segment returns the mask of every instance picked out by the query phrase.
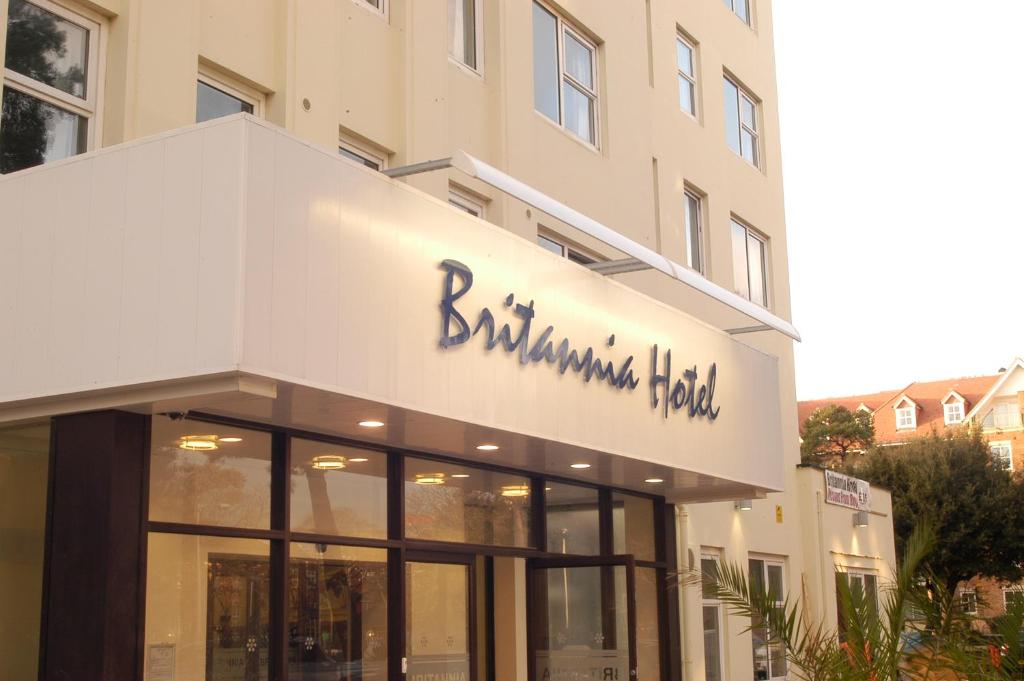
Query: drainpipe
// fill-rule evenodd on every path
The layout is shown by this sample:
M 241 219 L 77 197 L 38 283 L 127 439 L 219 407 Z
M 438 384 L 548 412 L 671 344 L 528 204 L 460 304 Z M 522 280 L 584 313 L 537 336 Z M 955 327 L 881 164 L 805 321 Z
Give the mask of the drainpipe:
M 682 674 L 684 681 L 693 678 L 692 637 L 690 633 L 691 611 L 694 589 L 688 586 L 681 586 L 678 590 L 682 654 Z M 692 568 L 688 560 L 689 545 L 688 538 L 688 512 L 684 505 L 676 505 L 676 528 L 677 566 L 682 573 Z

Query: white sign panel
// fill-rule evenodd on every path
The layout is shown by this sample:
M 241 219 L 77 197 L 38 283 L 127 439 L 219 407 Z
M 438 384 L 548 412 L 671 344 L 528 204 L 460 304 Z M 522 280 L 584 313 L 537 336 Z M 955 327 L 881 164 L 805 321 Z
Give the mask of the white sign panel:
M 860 511 L 870 511 L 870 486 L 868 482 L 826 469 L 825 473 L 826 489 L 826 502 Z

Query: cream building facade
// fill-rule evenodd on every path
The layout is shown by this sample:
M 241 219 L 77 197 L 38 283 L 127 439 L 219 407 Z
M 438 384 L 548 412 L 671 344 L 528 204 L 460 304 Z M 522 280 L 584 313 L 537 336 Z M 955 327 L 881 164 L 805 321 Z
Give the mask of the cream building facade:
M 1 9 L 5 115 L 0 125 L 0 256 L 2 477 L 0 586 L 27 616 L 0 619 L 0 677 L 172 679 L 559 679 L 767 679 L 787 676 L 783 652 L 692 587 L 672 588 L 674 572 L 738 561 L 782 596 L 800 593 L 821 617 L 836 619 L 832 566 L 884 582 L 893 563 L 891 503 L 877 490 L 867 527 L 854 527 L 850 508 L 824 504 L 824 475 L 799 464 L 789 285 L 770 1 L 502 2 L 491 0 L 8 0 Z M 429 172 L 402 175 L 410 164 L 450 158 Z

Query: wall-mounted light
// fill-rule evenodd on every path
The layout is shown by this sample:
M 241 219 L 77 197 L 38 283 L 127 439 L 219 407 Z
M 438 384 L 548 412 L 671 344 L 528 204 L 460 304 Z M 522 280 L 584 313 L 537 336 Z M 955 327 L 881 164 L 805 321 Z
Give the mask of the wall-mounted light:
M 868 511 L 862 511 L 858 511 L 853 514 L 853 527 L 867 527 L 869 524 L 869 515 Z
M 752 510 L 752 499 L 744 499 L 735 501 L 735 509 L 739 511 L 748 511 Z

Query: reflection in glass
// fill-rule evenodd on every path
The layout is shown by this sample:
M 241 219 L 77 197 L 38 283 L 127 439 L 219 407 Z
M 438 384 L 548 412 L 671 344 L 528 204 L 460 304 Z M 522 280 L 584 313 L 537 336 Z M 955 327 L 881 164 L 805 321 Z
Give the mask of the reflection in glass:
M 202 81 L 197 81 L 196 123 L 239 113 L 253 113 L 254 109 L 252 104 L 211 86 Z
M 594 143 L 593 124 L 593 110 L 594 104 L 593 100 L 582 92 L 575 86 L 566 81 L 563 88 L 563 96 L 565 108 L 565 127 L 587 142 Z
M 739 134 L 740 129 L 739 108 L 739 91 L 737 86 L 727 78 L 724 78 L 725 125 L 727 142 L 730 149 L 740 155 L 741 149 Z
M 24 0 L 10 0 L 8 8 L 7 36 L 5 66 L 11 70 L 81 99 L 86 97 L 86 76 L 88 65 L 89 33 L 87 29 Z
M 594 566 L 538 569 L 533 580 L 535 602 L 540 606 L 534 610 L 536 679 L 571 678 L 629 679 L 628 615 L 626 585 L 626 568 L 622 566 Z M 599 676 L 592 675 L 595 669 L 601 670 Z
M 410 538 L 478 544 L 530 547 L 530 481 L 527 477 L 410 457 L 405 459 L 405 535 Z
M 0 173 L 8 173 L 76 155 L 85 151 L 87 142 L 87 119 L 12 88 L 3 87 L 2 117 L 0 121 Z
M 269 585 L 269 541 L 262 540 L 150 533 L 148 543 L 145 642 L 145 679 L 204 679 L 208 681 L 262 681 L 268 678 L 270 602 Z
M 762 306 L 767 306 L 766 288 L 764 266 L 764 242 L 752 234 L 748 232 L 747 241 L 747 251 L 750 287 L 750 300 Z
M 47 423 L 0 428 L 0 679 L 37 679 L 44 565 L 44 546 L 47 500 L 50 427 Z
M 408 562 L 405 569 L 406 587 L 406 650 L 409 679 L 470 679 L 469 629 L 470 625 L 469 592 L 469 566 L 461 564 L 449 564 Z
M 545 486 L 545 495 L 547 538 L 547 550 L 553 553 L 587 555 L 596 555 L 600 553 L 599 516 L 599 495 L 597 489 L 575 485 L 547 482 Z
M 387 457 L 381 453 L 297 438 L 291 439 L 291 529 L 297 532 L 378 538 L 385 538 L 387 529 Z
M 382 549 L 294 543 L 292 547 L 289 573 L 288 652 L 289 678 L 301 681 L 318 681 L 325 679 L 387 679 L 387 551 Z
M 638 679 L 661 679 L 661 656 L 658 608 L 659 593 L 665 582 L 659 579 L 657 570 L 650 568 L 637 568 L 635 572 L 636 590 L 635 596 L 636 610 L 636 638 Z
M 560 121 L 559 97 L 559 72 L 557 40 L 557 22 L 555 17 L 538 3 L 533 2 L 533 67 L 534 103 L 535 109 L 557 123 Z
M 732 258 L 735 292 L 750 300 L 750 288 L 747 258 L 747 231 L 742 225 L 732 220 L 731 224 L 732 236 Z
M 656 561 L 655 550 L 654 521 L 654 503 L 652 499 L 618 492 L 614 492 L 612 499 L 614 554 L 632 554 L 638 560 Z
M 268 433 L 212 424 L 186 419 L 175 421 L 163 416 L 155 416 L 152 422 L 152 453 L 150 467 L 150 520 L 157 521 L 269 529 L 270 519 L 271 440 Z

